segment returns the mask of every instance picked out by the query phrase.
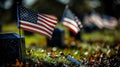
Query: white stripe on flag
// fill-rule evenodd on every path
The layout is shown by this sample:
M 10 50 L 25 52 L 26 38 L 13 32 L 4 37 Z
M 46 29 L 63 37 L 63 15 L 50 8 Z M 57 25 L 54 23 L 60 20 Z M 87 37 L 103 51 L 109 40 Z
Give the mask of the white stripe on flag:
M 64 25 L 71 29 L 76 33 L 79 31 L 76 27 L 69 23 L 65 22 L 63 22 L 63 26 Z
M 44 34 L 47 35 L 48 37 L 51 37 L 51 35 L 50 34 L 52 34 L 52 32 L 50 32 L 48 33 L 48 31 L 46 32 L 46 30 L 45 29 L 47 29 L 38 25 L 36 25 L 32 23 L 26 22 L 26 21 L 21 21 L 21 23 L 24 23 L 28 25 L 24 25 L 24 24 L 22 24 L 20 25 L 21 28 L 26 28 L 26 29 L 30 29 L 45 35 Z M 40 29 L 34 27 L 39 27 Z M 30 24 L 31 26 L 29 26 Z M 41 29 L 43 29 L 42 31 Z M 45 30 L 45 31 L 44 30 Z
M 55 16 L 51 15 L 44 14 L 44 15 L 53 19 L 57 20 L 57 18 Z
M 55 27 L 57 25 L 54 25 L 54 24 L 47 21 L 39 17 L 38 18 L 39 20 L 37 21 L 44 21 L 40 23 L 43 23 L 44 22 L 50 25 L 51 26 Z
M 33 26 L 34 27 L 36 27 L 44 30 L 50 33 L 51 35 L 52 33 L 52 32 L 45 28 L 46 27 L 40 26 L 37 24 L 32 23 L 24 21 L 21 21 L 21 23 L 22 23 Z
M 44 19 L 53 22 L 53 23 L 58 23 L 56 22 L 57 19 L 55 20 L 54 18 L 53 19 L 51 19 L 52 17 L 50 17 L 50 16 L 48 17 L 49 16 L 45 17 L 44 15 L 40 15 L 40 14 L 38 14 L 41 19 L 41 17 L 44 18 Z M 49 17 L 50 17 L 50 18 Z M 54 20 L 53 19 L 54 19 Z
M 50 37 L 52 36 L 47 33 L 41 30 L 35 28 L 22 25 L 21 26 L 20 24 L 21 28 L 30 29 L 28 30 L 33 30 L 42 34 L 47 36 L 48 38 L 52 38 Z
M 75 21 L 68 18 L 64 18 L 64 21 L 68 21 L 73 25 L 77 27 L 78 26 L 76 22 Z
M 36 22 L 38 23 L 45 26 L 47 28 L 53 31 L 54 29 L 54 28 L 50 26 L 43 22 L 39 21 Z

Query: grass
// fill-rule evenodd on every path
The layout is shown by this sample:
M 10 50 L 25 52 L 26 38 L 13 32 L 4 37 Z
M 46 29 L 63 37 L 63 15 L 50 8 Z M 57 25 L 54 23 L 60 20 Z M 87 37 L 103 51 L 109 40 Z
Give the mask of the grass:
M 88 59 L 90 55 L 94 54 L 99 50 L 101 49 L 105 54 L 108 50 L 108 48 L 105 48 L 100 46 L 101 44 L 99 46 L 99 43 L 95 43 L 92 45 L 89 44 L 88 41 L 92 41 L 94 42 L 102 40 L 103 42 L 107 42 L 106 41 L 111 43 L 115 41 L 114 40 L 116 37 L 117 39 L 119 35 L 120 37 L 120 35 L 119 31 L 111 30 L 103 30 L 105 31 L 100 32 L 102 31 L 95 31 L 91 33 L 89 33 L 83 32 L 82 35 L 83 42 L 79 42 L 79 47 L 81 48 L 65 48 L 63 49 L 59 48 L 58 47 L 56 51 L 54 51 L 55 55 L 60 56 L 61 51 L 62 52 L 66 55 L 70 55 L 69 54 L 75 58 L 76 59 L 81 61 L 82 59 L 80 58 Z M 34 61 L 36 62 L 38 61 L 38 57 L 39 58 L 49 63 L 65 62 L 68 63 L 66 64 L 72 63 L 66 59 L 65 59 L 61 57 L 55 58 L 51 58 L 49 55 L 50 52 L 52 48 L 51 47 L 47 47 L 47 42 L 45 37 L 41 35 L 35 34 L 34 34 L 30 36 L 26 36 L 23 34 L 23 30 L 22 32 L 22 36 L 26 37 L 25 38 L 25 43 L 27 44 L 25 44 L 27 51 L 26 49 L 27 54 L 28 54 L 27 50 L 29 49 L 33 51 L 31 53 L 33 54 L 29 57 Z M 17 29 L 17 24 L 12 23 L 14 24 L 9 24 L 3 25 L 3 33 L 6 33 L 11 32 L 19 34 L 18 27 Z M 56 26 L 60 28 L 62 27 L 65 31 L 64 34 L 65 32 L 65 39 L 68 39 L 68 42 L 70 38 L 68 33 L 68 29 L 59 24 Z M 111 54 L 114 54 L 115 52 L 115 51 L 111 49 Z
M 114 35 L 115 37 L 114 31 L 110 31 L 110 30 L 108 31 L 112 32 L 112 36 L 107 30 L 102 32 L 98 31 L 95 31 L 91 33 L 87 33 L 83 32 L 82 35 L 82 39 L 85 41 L 93 40 L 91 41 L 102 39 L 104 41 L 113 41 L 114 39 Z M 23 32 L 22 30 L 22 36 L 24 36 L 26 41 L 26 44 L 35 43 L 44 44 L 45 46 L 46 42 L 42 42 L 47 40 L 46 39 L 45 37 L 41 35 L 35 34 L 31 36 L 25 36 Z M 3 26 L 3 33 L 7 33 L 11 32 L 19 34 L 19 29 L 17 28 L 17 24 L 13 23 L 11 24 L 7 24 Z M 64 27 L 60 24 L 58 24 L 57 27 L 59 28 L 63 28 L 64 29 L 65 37 L 65 38 L 69 38 L 68 29 Z M 119 35 L 117 34 L 116 34 L 117 36 Z
M 91 33 L 83 33 L 83 37 L 82 35 L 83 40 L 88 41 L 89 40 L 93 40 L 91 41 L 101 39 L 105 41 L 113 41 L 114 37 L 113 36 L 115 35 L 110 36 L 108 32 L 107 35 L 105 32 L 95 31 Z

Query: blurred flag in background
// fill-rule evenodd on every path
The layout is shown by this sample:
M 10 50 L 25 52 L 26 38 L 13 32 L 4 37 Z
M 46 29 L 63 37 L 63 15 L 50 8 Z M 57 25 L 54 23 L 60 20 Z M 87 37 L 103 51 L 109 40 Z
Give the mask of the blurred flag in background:
M 81 27 L 82 29 L 82 24 L 81 23 L 77 17 L 78 16 L 76 16 L 72 13 L 70 9 L 69 10 L 68 8 L 64 10 L 64 13 L 62 19 L 62 24 L 68 28 L 71 30 L 69 31 L 71 31 L 75 34 L 77 34 L 80 30 Z
M 105 28 L 110 29 L 115 29 L 118 23 L 117 19 L 114 17 L 106 15 L 103 15 L 103 23 Z

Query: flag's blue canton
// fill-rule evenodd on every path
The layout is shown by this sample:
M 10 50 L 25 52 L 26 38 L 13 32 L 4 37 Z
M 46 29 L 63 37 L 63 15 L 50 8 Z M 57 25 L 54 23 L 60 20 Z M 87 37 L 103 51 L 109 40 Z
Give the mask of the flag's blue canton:
M 34 10 L 27 9 L 23 7 L 21 7 L 20 10 L 20 20 L 21 20 L 33 23 L 37 23 L 37 20 L 38 16 L 37 12 L 33 11 Z
M 66 9 L 65 12 L 65 17 L 69 18 L 70 19 L 74 20 L 75 16 L 69 9 Z

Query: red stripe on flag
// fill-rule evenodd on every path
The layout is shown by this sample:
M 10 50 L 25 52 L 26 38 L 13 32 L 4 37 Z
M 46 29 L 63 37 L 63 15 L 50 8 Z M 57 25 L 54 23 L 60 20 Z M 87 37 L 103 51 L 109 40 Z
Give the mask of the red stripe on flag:
M 21 22 L 21 25 L 27 26 L 33 28 L 41 30 L 49 34 L 52 34 L 50 32 L 46 31 L 46 30 L 36 26 L 30 24 L 24 23 Z
M 53 24 L 47 21 L 45 21 L 40 19 L 38 21 L 39 24 L 45 23 L 46 25 L 48 25 L 49 27 L 54 28 L 55 26 L 49 25 L 52 24 Z M 49 24 L 50 23 L 50 24 Z M 55 24 L 54 24 L 55 25 Z
M 65 20 L 63 21 L 72 25 L 76 28 L 79 28 L 70 22 L 70 21 Z
M 70 31 L 71 31 L 75 34 L 77 34 L 77 32 L 72 28 L 66 25 L 64 26 L 70 29 Z
M 41 20 L 39 18 L 46 20 L 45 21 L 53 23 L 51 24 L 56 24 L 57 23 L 56 20 L 53 20 L 49 18 L 48 20 L 47 17 L 44 17 L 40 15 L 37 16 L 40 17 L 37 19 Z
M 38 32 L 38 31 L 27 28 L 20 27 L 22 28 L 20 29 L 26 30 L 32 32 L 34 32 L 41 35 L 48 37 L 50 40 L 51 38 L 51 37 L 41 32 Z
M 45 27 L 46 29 L 50 30 L 52 33 L 54 29 L 54 27 L 51 27 L 48 25 L 47 24 L 41 24 L 38 22 L 38 25 Z M 51 30 L 50 28 L 52 28 Z M 50 28 L 49 27 L 50 27 Z
M 57 21 L 57 18 L 55 16 L 44 14 L 39 14 L 41 15 L 52 20 Z

